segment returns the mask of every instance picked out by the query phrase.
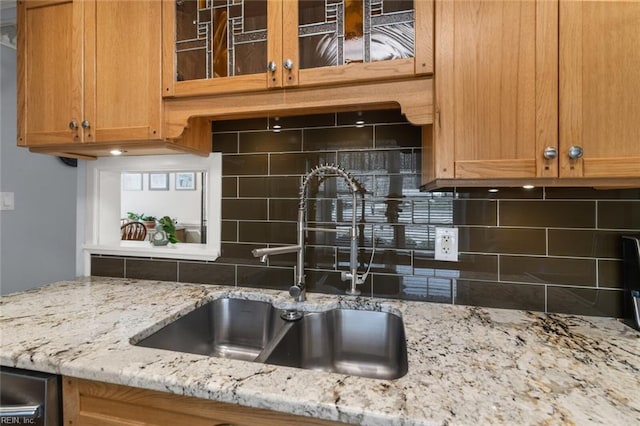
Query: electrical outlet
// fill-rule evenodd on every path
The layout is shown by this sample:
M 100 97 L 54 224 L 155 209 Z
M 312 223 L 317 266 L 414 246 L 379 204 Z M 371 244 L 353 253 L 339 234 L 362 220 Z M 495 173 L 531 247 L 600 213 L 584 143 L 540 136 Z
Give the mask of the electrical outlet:
M 440 228 L 436 227 L 435 244 L 435 260 L 454 261 L 458 262 L 458 228 Z
M 14 210 L 15 208 L 14 193 L 12 192 L 1 192 L 0 195 L 0 210 Z

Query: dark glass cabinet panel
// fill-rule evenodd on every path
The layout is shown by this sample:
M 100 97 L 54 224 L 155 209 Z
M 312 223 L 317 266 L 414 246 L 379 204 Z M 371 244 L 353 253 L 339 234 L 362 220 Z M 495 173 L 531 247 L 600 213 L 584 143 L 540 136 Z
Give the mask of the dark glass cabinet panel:
M 267 0 L 176 0 L 176 81 L 182 81 L 263 73 L 267 62 Z
M 413 0 L 299 0 L 299 29 L 298 27 L 300 68 L 304 69 L 328 66 L 337 66 L 352 63 L 364 63 L 414 57 L 414 43 L 415 37 Z

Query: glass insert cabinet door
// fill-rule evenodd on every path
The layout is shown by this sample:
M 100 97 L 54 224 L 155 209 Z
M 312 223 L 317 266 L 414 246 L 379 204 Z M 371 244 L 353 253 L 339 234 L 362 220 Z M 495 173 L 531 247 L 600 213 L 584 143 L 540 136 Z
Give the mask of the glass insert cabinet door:
M 329 66 L 338 66 L 346 64 L 408 58 L 414 58 L 414 19 L 413 0 L 307 0 L 298 2 L 298 40 L 300 64 L 301 69 Z
M 267 60 L 267 0 L 226 1 L 204 0 L 179 0 L 175 2 L 176 24 L 175 28 L 176 76 L 177 81 L 218 78 L 264 73 Z
M 432 2 L 427 0 L 177 0 L 165 3 L 165 28 L 174 28 L 170 38 L 165 34 L 165 56 L 171 57 L 173 70 L 169 84 L 165 81 L 166 96 L 264 89 L 271 87 L 341 83 L 357 80 L 368 80 L 431 73 L 431 60 L 427 57 L 430 51 Z

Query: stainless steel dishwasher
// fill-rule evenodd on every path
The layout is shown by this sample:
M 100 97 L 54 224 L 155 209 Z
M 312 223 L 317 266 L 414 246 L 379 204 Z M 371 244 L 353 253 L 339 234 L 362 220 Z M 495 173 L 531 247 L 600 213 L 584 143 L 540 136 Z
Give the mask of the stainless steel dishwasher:
M 57 426 L 62 424 L 61 417 L 61 387 L 60 377 L 54 374 L 45 373 L 0 366 L 0 424 L 48 426 Z

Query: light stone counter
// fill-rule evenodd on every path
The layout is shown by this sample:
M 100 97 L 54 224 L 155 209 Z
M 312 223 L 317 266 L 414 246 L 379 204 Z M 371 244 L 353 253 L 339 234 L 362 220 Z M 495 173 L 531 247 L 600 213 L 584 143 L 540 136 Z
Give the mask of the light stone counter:
M 225 296 L 272 301 L 281 309 L 292 305 L 287 292 L 189 284 L 102 278 L 93 278 L 83 281 L 63 282 L 0 298 L 1 364 L 5 365 L 228 402 L 315 417 L 366 425 L 479 424 L 590 424 L 623 425 L 640 424 L 640 333 L 612 319 L 543 314 L 519 311 L 309 294 L 306 310 L 325 310 L 336 306 L 389 311 L 402 314 L 407 336 L 409 371 L 402 379 L 386 381 L 138 347 L 128 343 L 134 335 L 146 335 L 209 300 Z

